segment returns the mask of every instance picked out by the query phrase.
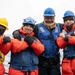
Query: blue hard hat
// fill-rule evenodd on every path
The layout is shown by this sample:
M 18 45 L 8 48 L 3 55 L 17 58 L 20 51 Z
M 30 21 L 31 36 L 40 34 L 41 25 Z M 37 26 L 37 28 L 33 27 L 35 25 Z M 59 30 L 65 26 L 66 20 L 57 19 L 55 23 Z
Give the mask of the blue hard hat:
M 75 16 L 73 12 L 69 10 L 64 13 L 64 17 L 63 18 L 65 17 L 72 16 L 74 17 Z
M 52 8 L 49 8 L 45 9 L 43 16 L 55 16 L 55 12 Z
M 33 18 L 29 17 L 27 18 L 25 18 L 23 22 L 23 25 L 27 24 L 34 25 L 35 25 L 36 22 Z

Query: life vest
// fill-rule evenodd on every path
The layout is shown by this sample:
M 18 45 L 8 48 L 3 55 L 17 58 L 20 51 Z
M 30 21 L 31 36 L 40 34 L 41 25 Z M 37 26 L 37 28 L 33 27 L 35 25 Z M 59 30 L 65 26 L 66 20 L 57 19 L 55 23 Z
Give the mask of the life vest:
M 59 35 L 61 30 L 60 29 L 60 25 L 58 24 L 56 24 L 56 27 L 50 31 L 48 28 L 43 25 L 43 23 L 39 23 L 41 24 L 38 24 L 38 37 L 42 43 L 43 43 L 45 47 L 44 56 L 47 58 L 52 58 L 56 56 L 59 50 L 59 49 L 56 43 L 56 40 Z
M 69 44 L 68 44 L 66 48 L 64 50 L 64 57 L 75 57 L 75 45 Z M 68 32 L 66 32 L 63 28 L 62 32 L 66 35 L 71 34 L 75 32 L 75 30 Z
M 38 63 L 38 57 L 35 53 L 33 49 L 30 47 L 26 48 L 26 49 L 21 51 L 17 53 L 13 53 L 12 51 L 11 56 L 11 58 L 10 67 L 21 70 L 22 71 L 31 71 L 37 69 L 38 65 L 37 67 Z M 21 35 L 20 33 L 21 37 L 21 40 L 23 40 L 25 36 L 26 35 Z

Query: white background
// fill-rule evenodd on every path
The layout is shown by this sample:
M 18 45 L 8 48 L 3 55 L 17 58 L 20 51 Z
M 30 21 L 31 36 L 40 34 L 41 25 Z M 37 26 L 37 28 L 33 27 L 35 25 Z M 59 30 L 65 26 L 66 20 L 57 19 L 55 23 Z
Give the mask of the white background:
M 4 17 L 7 18 L 9 26 L 9 30 L 4 33 L 7 34 L 12 34 L 12 32 L 16 29 L 20 28 L 22 25 L 23 19 L 30 16 L 34 18 L 37 22 L 38 23 L 43 21 L 43 13 L 45 9 L 49 7 L 53 8 L 56 14 L 56 19 L 55 17 L 56 22 L 61 23 L 63 23 L 63 18 L 62 20 L 64 12 L 67 10 L 72 10 L 75 14 L 75 0 L 0 0 L 0 17 Z M 9 58 L 10 56 L 9 57 L 10 52 L 7 56 L 7 58 L 4 63 L 5 65 L 6 71 L 8 71 L 8 66 L 7 68 L 8 65 L 8 61 L 11 59 Z
M 43 14 L 44 10 L 48 7 L 50 7 L 54 9 L 56 14 L 56 22 L 63 22 L 63 18 L 62 20 L 63 15 L 66 10 L 73 10 L 71 11 L 75 12 L 75 0 L 0 0 L 0 17 L 6 17 L 8 21 L 9 25 L 9 29 L 10 30 L 6 31 L 6 34 L 11 34 L 13 30 L 14 31 L 16 29 L 20 28 L 22 25 L 23 19 L 30 16 L 34 18 L 37 22 L 37 23 L 43 21 Z

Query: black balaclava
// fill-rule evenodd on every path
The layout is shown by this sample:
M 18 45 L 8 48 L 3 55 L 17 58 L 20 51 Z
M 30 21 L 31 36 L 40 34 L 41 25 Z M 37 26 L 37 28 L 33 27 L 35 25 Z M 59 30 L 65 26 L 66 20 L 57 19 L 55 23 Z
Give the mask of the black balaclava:
M 71 25 L 67 26 L 66 24 L 66 29 L 69 31 L 72 29 L 73 25 L 72 23 Z
M 5 29 L 0 28 L 0 35 L 4 35 L 3 34 L 5 31 Z
M 4 34 L 4 32 L 5 32 L 6 28 L 4 26 L 1 25 L 2 27 L 0 28 L 0 36 Z M 2 28 L 3 27 L 3 28 Z

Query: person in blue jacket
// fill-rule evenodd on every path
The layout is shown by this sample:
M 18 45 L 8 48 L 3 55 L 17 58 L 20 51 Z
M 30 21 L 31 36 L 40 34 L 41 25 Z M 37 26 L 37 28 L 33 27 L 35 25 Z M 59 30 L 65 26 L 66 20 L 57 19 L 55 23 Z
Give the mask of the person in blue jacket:
M 34 30 L 35 34 L 36 37 L 43 43 L 45 47 L 45 51 L 39 56 L 39 75 L 61 75 L 60 70 L 60 59 L 59 48 L 56 42 L 57 37 L 58 37 L 61 31 L 61 26 L 63 26 L 59 24 L 61 23 L 56 23 L 55 20 L 55 11 L 51 8 L 46 8 L 43 15 L 44 19 L 43 22 L 40 23 L 36 25 Z

